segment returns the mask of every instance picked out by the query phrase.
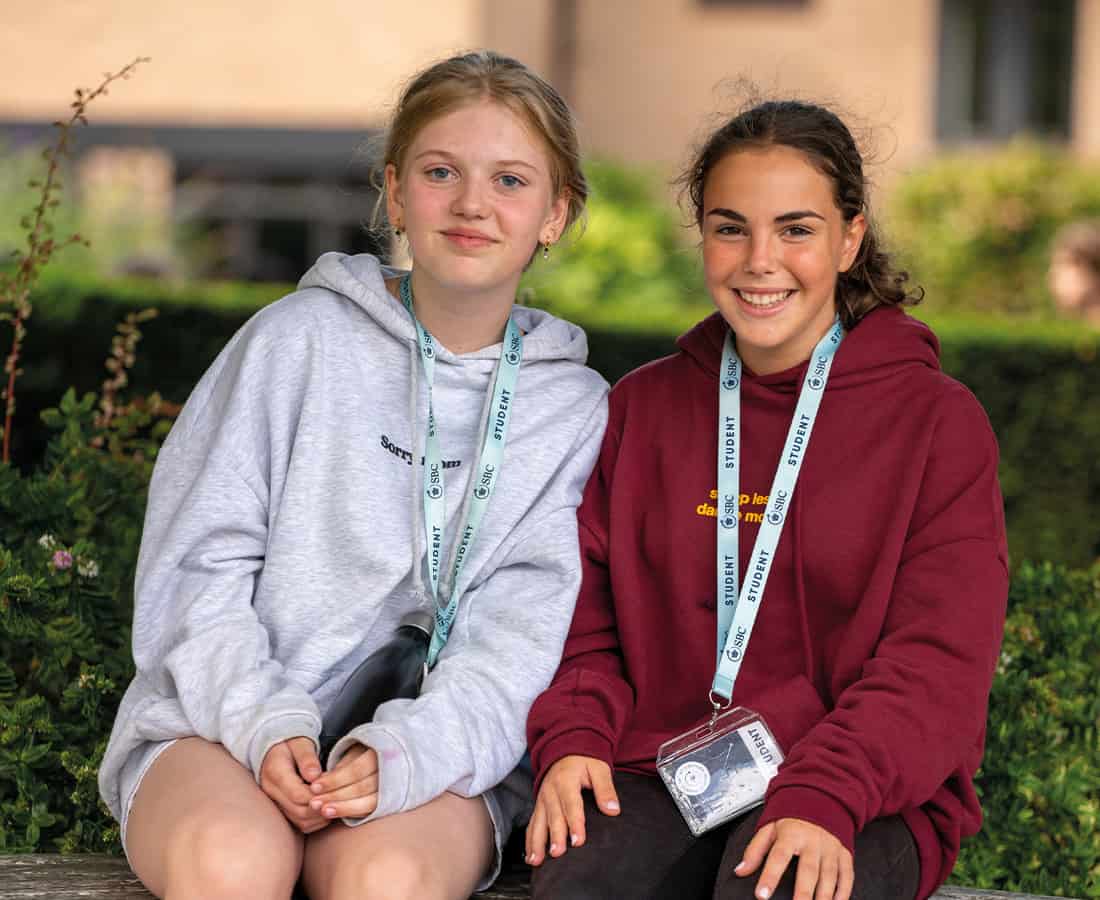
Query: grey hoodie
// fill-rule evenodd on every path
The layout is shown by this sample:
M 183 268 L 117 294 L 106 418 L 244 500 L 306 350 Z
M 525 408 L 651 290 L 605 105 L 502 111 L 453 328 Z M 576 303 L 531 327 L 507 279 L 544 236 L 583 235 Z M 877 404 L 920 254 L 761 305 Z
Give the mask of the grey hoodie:
M 270 746 L 297 735 L 318 739 L 322 715 L 351 670 L 392 635 L 400 617 L 424 602 L 425 540 L 421 496 L 426 391 L 412 318 L 384 287 L 385 271 L 373 256 L 327 253 L 303 278 L 295 292 L 259 312 L 236 334 L 199 382 L 160 452 L 151 483 L 136 582 L 133 646 L 137 672 L 120 706 L 99 775 L 100 793 L 120 821 L 157 743 L 193 734 L 220 743 L 256 776 Z M 475 797 L 503 780 L 524 754 L 527 709 L 555 672 L 581 577 L 575 511 L 606 425 L 606 382 L 583 364 L 588 350 L 583 331 L 542 311 L 518 307 L 513 314 L 526 336 L 502 471 L 475 544 L 460 576 L 461 604 L 447 644 L 416 700 L 392 700 L 334 749 L 331 766 L 354 740 L 375 748 L 381 764 L 377 817 L 421 806 L 447 790 Z M 500 344 L 458 357 L 438 345 L 434 397 L 447 490 L 447 547 L 451 548 L 469 473 L 474 467 Z

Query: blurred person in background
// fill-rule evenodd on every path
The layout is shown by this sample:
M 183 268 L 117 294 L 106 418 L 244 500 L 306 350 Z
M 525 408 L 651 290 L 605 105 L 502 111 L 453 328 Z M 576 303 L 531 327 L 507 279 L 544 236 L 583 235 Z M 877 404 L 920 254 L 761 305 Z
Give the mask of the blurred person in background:
M 562 666 L 529 715 L 528 736 L 538 792 L 526 844 L 536 900 L 679 898 L 838 900 L 910 900 L 928 897 L 950 875 L 962 839 L 978 831 L 982 813 L 972 780 L 982 758 L 987 705 L 1002 636 L 1008 585 L 1007 552 L 996 443 L 986 415 L 970 391 L 940 370 L 938 341 L 929 328 L 901 309 L 920 300 L 883 248 L 869 215 L 862 156 L 847 126 L 828 109 L 796 101 L 762 103 L 735 116 L 710 136 L 681 180 L 702 239 L 703 274 L 717 311 L 678 340 L 679 352 L 629 373 L 611 392 L 607 435 L 579 513 L 584 574 Z M 719 734 L 720 711 L 743 706 L 764 718 L 775 744 L 758 728 Z M 692 742 L 688 760 L 655 776 L 660 747 L 678 739 Z M 687 803 L 720 812 L 689 830 L 679 807 Z M 705 740 L 718 749 L 699 762 Z
M 371 255 L 324 254 L 288 296 L 259 312 L 236 334 L 195 388 L 159 454 L 150 490 L 136 584 L 133 644 L 137 673 L 122 702 L 99 775 L 102 795 L 119 822 L 128 859 L 143 883 L 160 898 L 288 898 L 300 877 L 311 899 L 396 897 L 463 898 L 494 880 L 505 840 L 530 807 L 531 775 L 521 767 L 526 713 L 557 667 L 581 576 L 575 512 L 606 423 L 606 382 L 586 366 L 587 344 L 582 330 L 545 312 L 514 306 L 522 271 L 545 255 L 583 211 L 587 192 L 571 113 L 555 90 L 519 62 L 487 51 L 441 61 L 413 78 L 399 100 L 383 153 L 386 216 L 413 259 L 409 273 L 390 268 Z M 425 612 L 434 627 L 419 695 L 382 702 L 373 718 L 339 737 L 322 769 L 319 740 L 325 713 L 351 672 L 388 642 L 407 615 Z
M 1083 320 L 1094 328 L 1100 328 L 1100 219 L 1073 222 L 1060 230 L 1053 241 L 1048 277 L 1048 284 L 1057 309 L 1065 316 Z

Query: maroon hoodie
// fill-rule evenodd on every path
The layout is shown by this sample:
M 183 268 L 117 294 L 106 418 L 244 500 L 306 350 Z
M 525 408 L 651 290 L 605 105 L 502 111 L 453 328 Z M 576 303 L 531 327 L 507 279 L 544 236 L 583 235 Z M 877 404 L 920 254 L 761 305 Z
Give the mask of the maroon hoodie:
M 978 831 L 982 815 L 971 779 L 982 757 L 988 696 L 1002 636 L 1008 582 L 1003 507 L 997 479 L 997 448 L 987 418 L 972 394 L 938 368 L 938 341 L 925 325 L 894 308 L 872 311 L 848 335 L 837 353 L 732 701 L 763 714 L 787 756 L 768 789 L 761 824 L 792 816 L 827 828 L 851 851 L 855 834 L 875 818 L 901 813 L 916 839 L 923 867 L 919 897 L 928 896 L 950 874 L 962 838 Z M 609 427 L 579 514 L 584 575 L 560 670 L 529 713 L 528 736 L 537 780 L 557 760 L 572 753 L 593 756 L 623 770 L 652 774 L 659 744 L 704 720 L 716 661 L 716 498 L 718 375 L 726 324 L 716 313 L 679 339 L 679 353 L 649 364 L 623 378 L 611 393 Z M 740 565 L 742 582 L 805 370 L 805 363 L 779 374 L 743 377 Z

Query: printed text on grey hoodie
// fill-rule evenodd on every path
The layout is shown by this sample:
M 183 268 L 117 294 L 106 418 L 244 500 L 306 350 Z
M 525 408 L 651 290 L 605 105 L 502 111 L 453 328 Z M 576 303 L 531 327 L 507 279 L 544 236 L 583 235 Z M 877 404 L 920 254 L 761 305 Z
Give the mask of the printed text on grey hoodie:
M 294 736 L 318 737 L 322 713 L 352 669 L 391 635 L 400 617 L 423 600 L 425 542 L 421 495 L 426 389 L 412 320 L 384 288 L 384 271 L 372 256 L 328 253 L 304 276 L 297 291 L 259 312 L 235 335 L 194 390 L 158 457 L 150 490 L 136 583 L 133 647 L 137 673 L 123 699 L 99 775 L 102 797 L 121 821 L 153 748 L 162 741 L 194 734 L 219 743 L 255 774 L 271 745 Z M 543 312 L 519 307 L 514 314 L 526 337 L 502 470 L 475 545 L 460 577 L 462 600 L 449 641 L 417 700 L 392 700 L 335 748 L 331 765 L 355 738 L 378 750 L 380 770 L 379 816 L 417 807 L 447 790 L 475 797 L 503 780 L 523 755 L 527 709 L 555 672 L 581 579 L 575 513 L 606 424 L 606 383 L 583 364 L 588 350 L 583 331 Z M 446 547 L 451 548 L 469 473 L 475 465 L 499 345 L 458 357 L 438 346 L 434 395 L 447 490 Z

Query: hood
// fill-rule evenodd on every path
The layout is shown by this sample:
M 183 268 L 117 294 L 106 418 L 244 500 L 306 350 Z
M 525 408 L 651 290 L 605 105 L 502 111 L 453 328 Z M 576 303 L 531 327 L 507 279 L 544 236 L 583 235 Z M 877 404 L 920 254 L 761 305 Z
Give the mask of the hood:
M 829 376 L 829 391 L 859 386 L 896 374 L 899 370 L 913 366 L 939 369 L 939 342 L 928 326 L 896 307 L 879 307 L 866 315 L 846 336 L 837 353 Z M 696 325 L 677 340 L 677 346 L 707 372 L 718 375 L 725 336 L 728 327 L 720 314 L 716 312 Z M 805 362 L 782 372 L 756 377 L 757 381 L 781 392 L 797 392 L 806 366 Z
M 384 278 L 407 274 L 405 270 L 382 265 L 376 257 L 370 254 L 349 255 L 337 252 L 330 252 L 322 255 L 298 282 L 298 289 L 323 288 L 345 296 L 359 306 L 386 331 L 396 338 L 414 345 L 416 340 L 415 328 L 405 308 L 385 287 Z M 578 327 L 541 310 L 518 306 L 513 311 L 514 320 L 524 333 L 523 363 L 541 360 L 569 360 L 583 365 L 587 357 L 587 341 L 584 332 Z M 438 361 L 454 363 L 462 359 L 497 359 L 500 354 L 499 343 L 458 357 L 439 344 Z

